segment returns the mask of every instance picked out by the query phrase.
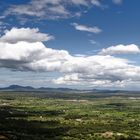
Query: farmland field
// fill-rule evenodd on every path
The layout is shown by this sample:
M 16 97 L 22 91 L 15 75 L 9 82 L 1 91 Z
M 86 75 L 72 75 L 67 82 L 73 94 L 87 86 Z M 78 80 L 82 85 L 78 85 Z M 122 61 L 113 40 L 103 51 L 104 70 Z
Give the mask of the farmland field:
M 0 92 L 0 140 L 109 140 L 123 140 L 127 139 L 132 140 L 140 140 L 140 94 L 126 93 L 113 94 L 101 93 L 53 93 L 15 92 Z

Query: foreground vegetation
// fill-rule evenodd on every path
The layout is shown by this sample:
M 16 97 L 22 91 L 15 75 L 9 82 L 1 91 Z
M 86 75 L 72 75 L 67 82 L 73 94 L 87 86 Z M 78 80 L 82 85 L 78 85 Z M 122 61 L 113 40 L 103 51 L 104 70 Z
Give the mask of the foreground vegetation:
M 0 95 L 0 140 L 107 140 L 105 139 L 114 140 L 123 140 L 127 139 L 132 140 L 140 140 L 140 94 L 130 94 L 125 93 L 123 94 L 119 94 L 95 93 L 64 93 L 28 93 L 20 92 L 22 93 L 12 92 L 1 92 Z

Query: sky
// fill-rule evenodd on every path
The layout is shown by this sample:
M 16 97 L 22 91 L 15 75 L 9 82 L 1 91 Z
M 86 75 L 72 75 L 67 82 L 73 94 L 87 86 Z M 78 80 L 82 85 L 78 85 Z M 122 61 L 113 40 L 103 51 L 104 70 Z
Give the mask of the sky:
M 131 0 L 38 0 L 0 0 L 0 80 L 0 87 L 5 87 L 14 84 L 26 86 L 41 87 L 65 87 L 83 89 L 91 89 L 95 88 L 100 89 L 111 89 L 134 90 L 140 90 L 140 40 L 139 42 L 140 36 L 140 7 L 139 9 L 140 1 L 138 0 L 133 1 Z

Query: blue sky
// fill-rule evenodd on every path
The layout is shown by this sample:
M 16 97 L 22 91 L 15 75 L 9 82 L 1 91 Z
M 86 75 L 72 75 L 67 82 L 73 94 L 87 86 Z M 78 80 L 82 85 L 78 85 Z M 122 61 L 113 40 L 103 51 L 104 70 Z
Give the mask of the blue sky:
M 139 43 L 140 29 L 139 27 L 140 23 L 140 8 L 139 10 L 140 1 L 138 0 L 133 1 L 127 0 L 47 0 L 26 0 L 22 1 L 18 0 L 10 1 L 12 0 L 0 0 L 0 35 L 1 33 L 0 42 L 0 73 L 2 73 L 0 77 L 0 87 L 7 86 L 12 84 L 29 85 L 37 87 L 44 86 L 58 87 L 99 88 L 124 89 L 135 89 L 139 90 L 140 76 L 140 57 L 140 41 Z M 47 55 L 51 52 L 52 56 Z

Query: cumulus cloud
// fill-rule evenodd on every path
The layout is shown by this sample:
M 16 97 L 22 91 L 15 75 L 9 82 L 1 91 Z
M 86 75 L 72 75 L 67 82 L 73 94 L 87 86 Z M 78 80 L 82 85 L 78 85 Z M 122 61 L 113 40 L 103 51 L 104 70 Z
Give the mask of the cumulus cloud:
M 83 25 L 76 23 L 72 23 L 71 25 L 75 27 L 76 30 L 88 32 L 97 34 L 98 33 L 102 32 L 102 31 L 99 27 L 93 26 L 95 27 L 89 27 L 85 25 Z
M 140 48 L 136 45 L 135 44 L 125 45 L 119 44 L 121 45 L 113 46 L 109 47 L 105 49 L 102 49 L 100 53 L 99 54 L 105 55 L 120 54 L 136 54 L 140 53 Z
M 79 75 L 80 74 L 72 74 L 70 75 L 66 75 L 53 80 L 54 83 L 60 85 L 79 85 L 89 87 L 95 87 L 99 88 L 100 87 L 104 88 L 109 87 L 113 88 L 117 87 L 115 88 L 121 87 L 125 87 L 128 81 L 129 80 L 119 80 L 114 81 L 103 79 L 98 79 L 83 77 L 82 75 L 82 79 Z
M 79 6 L 90 8 L 88 7 L 92 6 L 96 6 L 100 7 L 101 5 L 100 1 L 98 0 L 39 0 L 41 1 L 35 0 L 31 0 L 31 1 L 24 4 L 16 5 L 11 5 L 9 9 L 6 10 L 4 15 L 7 16 L 9 15 L 24 16 L 24 17 L 27 16 L 35 17 L 41 19 L 53 19 L 66 18 L 70 17 L 77 16 L 77 13 L 79 13 L 78 15 L 83 12 Z M 75 9 L 74 10 L 70 10 L 71 7 L 75 7 Z
M 6 67 L 17 70 L 21 70 L 42 71 L 51 71 L 58 70 L 57 68 L 61 66 L 61 62 L 62 62 L 68 57 L 70 57 L 67 51 L 61 50 L 54 50 L 50 48 L 46 48 L 43 43 L 39 42 L 31 43 L 22 41 L 14 44 L 1 42 L 0 45 L 0 66 L 2 67 Z
M 67 65 L 65 64 L 67 72 L 65 70 L 66 74 L 64 76 L 54 79 L 53 82 L 57 84 L 68 84 L 72 85 L 76 84 L 90 86 L 112 87 L 115 86 L 122 87 L 128 84 L 129 84 L 130 81 L 139 81 L 140 83 L 140 77 L 139 73 L 140 71 L 140 67 L 129 64 L 129 61 L 111 56 L 101 56 L 96 55 L 88 57 L 82 58 L 75 58 L 74 57 L 75 61 L 69 62 L 67 62 Z M 78 59 L 80 60 L 75 60 Z M 68 69 L 69 67 L 69 71 Z
M 33 42 L 38 42 L 47 41 L 53 39 L 54 39 L 54 37 L 48 34 L 42 33 L 40 33 L 38 28 L 14 28 L 16 27 L 12 28 L 11 30 L 5 30 L 5 33 L 2 37 L 1 35 L 0 41 L 5 42 L 12 43 L 16 43 L 20 41 Z
M 5 68 L 16 71 L 23 71 L 46 72 L 59 72 L 60 76 L 53 79 L 52 78 L 52 82 L 56 84 L 75 85 L 81 85 L 99 87 L 123 87 L 130 84 L 140 83 L 140 67 L 133 64 L 129 60 L 116 57 L 108 55 L 104 55 L 98 54 L 89 56 L 79 55 L 77 56 L 69 54 L 69 52 L 65 50 L 58 50 L 49 48 L 44 45 L 40 40 L 30 41 L 24 38 L 16 39 L 15 38 L 8 40 L 2 40 L 3 36 L 0 39 L 0 68 Z M 126 45 L 129 46 L 136 46 L 134 45 Z M 5 33 L 4 37 L 7 34 Z
M 140 67 L 138 66 L 132 65 L 128 60 L 114 57 L 112 56 L 104 56 L 100 55 L 86 56 L 76 56 L 70 55 L 67 51 L 63 50 L 57 50 L 49 48 L 46 47 L 43 43 L 39 42 L 32 43 L 26 42 L 19 42 L 14 44 L 2 42 L 0 44 L 0 67 L 3 68 L 7 68 L 13 70 L 20 71 L 53 72 L 58 72 L 62 74 L 62 76 L 51 80 L 56 84 L 75 85 L 100 86 L 104 87 L 113 86 L 125 86 L 123 85 L 130 83 L 127 81 L 140 82 Z

